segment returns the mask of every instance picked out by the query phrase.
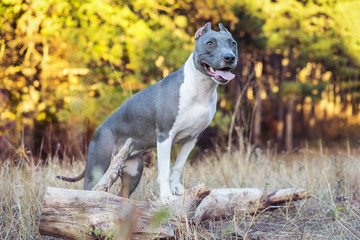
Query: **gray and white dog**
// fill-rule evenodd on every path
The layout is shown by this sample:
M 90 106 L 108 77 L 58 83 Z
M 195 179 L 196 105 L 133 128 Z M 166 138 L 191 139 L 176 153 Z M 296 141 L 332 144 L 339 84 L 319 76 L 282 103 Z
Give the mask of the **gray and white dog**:
M 232 72 L 237 64 L 237 44 L 228 30 L 220 22 L 219 27 L 221 31 L 213 31 L 209 22 L 195 33 L 195 49 L 182 67 L 178 70 L 170 74 L 162 80 L 135 94 L 117 109 L 96 131 L 89 145 L 87 156 L 86 168 L 82 174 L 75 178 L 57 177 L 69 181 L 77 181 L 84 177 L 84 189 L 90 191 L 110 165 L 112 154 L 129 138 L 134 139 L 134 146 L 126 164 L 122 178 L 123 186 L 120 194 L 125 197 L 129 197 L 139 183 L 143 169 L 142 153 L 157 146 L 158 168 L 158 181 L 160 188 L 160 199 L 165 202 L 175 194 L 178 195 L 184 193 L 184 188 L 181 183 L 181 176 L 185 163 L 199 136 L 209 125 L 216 113 L 217 94 L 216 89 L 218 85 L 225 85 L 236 76 Z M 181 147 L 170 175 L 170 156 L 172 145 L 180 143 Z

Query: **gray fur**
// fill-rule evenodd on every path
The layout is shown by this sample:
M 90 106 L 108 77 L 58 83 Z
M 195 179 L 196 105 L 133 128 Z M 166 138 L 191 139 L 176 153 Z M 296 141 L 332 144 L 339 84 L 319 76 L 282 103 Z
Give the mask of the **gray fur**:
M 194 61 L 196 69 L 201 72 L 205 74 L 206 73 L 201 63 L 211 64 L 212 68 L 221 69 L 225 67 L 229 67 L 234 68 L 237 64 L 236 60 L 232 66 L 227 66 L 223 60 L 224 54 L 234 54 L 237 59 L 238 57 L 237 44 L 230 34 L 229 36 L 228 31 L 223 31 L 217 32 L 210 29 L 207 29 L 206 33 L 206 37 L 204 37 L 205 33 L 199 36 L 196 41 L 195 50 L 198 54 L 194 54 Z M 210 40 L 214 43 L 213 47 L 208 47 L 207 44 Z M 235 43 L 235 46 L 232 46 L 232 43 Z M 215 47 L 216 51 L 212 51 Z
M 162 80 L 160 84 L 160 91 L 158 91 L 158 100 L 156 103 L 156 109 L 159 111 L 156 111 L 157 127 L 159 132 L 158 135 L 158 140 L 161 142 L 168 138 L 168 134 L 172 127 L 179 109 L 179 92 L 180 86 L 184 80 L 184 65 L 179 70 L 169 75 Z
M 96 176 L 91 171 L 105 172 L 110 164 L 112 155 L 117 148 L 125 143 L 126 139 L 131 137 L 134 141 L 133 153 L 138 154 L 149 149 L 156 147 L 157 140 L 162 141 L 168 138 L 168 134 L 175 120 L 178 111 L 179 99 L 179 88 L 183 81 L 184 77 L 183 66 L 179 70 L 170 74 L 162 80 L 137 93 L 130 98 L 123 104 L 111 115 L 105 121 L 96 131 L 89 145 L 86 163 L 84 189 L 89 190 L 97 183 L 101 176 Z

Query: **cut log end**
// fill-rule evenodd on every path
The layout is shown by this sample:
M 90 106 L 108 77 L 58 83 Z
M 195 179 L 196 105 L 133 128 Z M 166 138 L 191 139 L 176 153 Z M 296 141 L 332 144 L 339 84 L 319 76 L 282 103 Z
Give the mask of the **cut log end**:
M 175 199 L 167 204 L 167 206 L 169 213 L 173 216 L 180 217 L 178 216 L 182 217 L 186 216 L 188 219 L 192 219 L 198 206 L 201 202 L 204 199 L 209 195 L 211 191 L 210 188 L 205 185 L 206 184 L 201 183 L 192 187 L 191 189 L 186 190 L 184 194 L 180 196 L 175 196 Z
M 111 235 L 118 239 L 143 239 L 148 237 L 157 236 L 165 238 L 174 236 L 172 229 L 165 229 L 160 226 L 149 228 L 150 225 L 156 212 L 149 203 L 126 199 L 106 192 L 63 189 L 59 188 L 47 188 L 45 195 L 40 218 L 39 231 L 41 235 L 53 236 L 68 239 L 97 239 Z

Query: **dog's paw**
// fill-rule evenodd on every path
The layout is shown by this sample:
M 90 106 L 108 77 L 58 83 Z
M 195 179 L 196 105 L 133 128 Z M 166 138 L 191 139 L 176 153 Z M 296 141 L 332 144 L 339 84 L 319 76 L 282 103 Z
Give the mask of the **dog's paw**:
M 159 201 L 161 205 L 168 205 L 175 201 L 176 201 L 177 198 L 175 198 L 177 197 L 171 194 L 168 195 L 164 196 L 160 196 Z
M 174 195 L 181 195 L 183 194 L 185 190 L 182 184 L 178 183 L 176 184 L 171 184 L 171 193 Z

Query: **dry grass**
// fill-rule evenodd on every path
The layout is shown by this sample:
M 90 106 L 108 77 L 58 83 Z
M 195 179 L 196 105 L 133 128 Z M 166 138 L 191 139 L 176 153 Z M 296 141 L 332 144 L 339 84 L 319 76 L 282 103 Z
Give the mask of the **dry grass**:
M 187 188 L 199 182 L 203 182 L 212 188 L 247 187 L 274 188 L 304 187 L 313 195 L 310 199 L 285 205 L 278 209 L 267 211 L 251 216 L 236 216 L 227 221 L 212 222 L 202 226 L 196 226 L 188 225 L 180 228 L 177 232 L 179 239 L 358 239 L 360 235 L 360 162 L 359 153 L 355 150 L 344 153 L 333 151 L 329 153 L 321 149 L 314 151 L 306 149 L 296 153 L 279 155 L 263 153 L 259 150 L 248 152 L 235 151 L 230 154 L 217 152 L 207 154 L 193 163 L 188 163 L 184 172 L 184 184 Z M 41 238 L 37 230 L 43 196 L 46 186 L 82 189 L 82 181 L 77 183 L 67 183 L 56 179 L 55 176 L 60 174 L 74 177 L 84 169 L 84 162 L 77 162 L 61 166 L 56 159 L 50 159 L 47 166 L 30 166 L 26 160 L 19 158 L 20 162 L 16 166 L 9 161 L 4 161 L 1 166 L 0 171 L 1 213 L 0 218 L 0 239 L 37 239 Z M 157 172 L 156 167 L 147 167 L 144 172 L 141 182 L 132 198 L 140 200 L 153 200 L 158 193 L 158 187 L 156 182 Z

